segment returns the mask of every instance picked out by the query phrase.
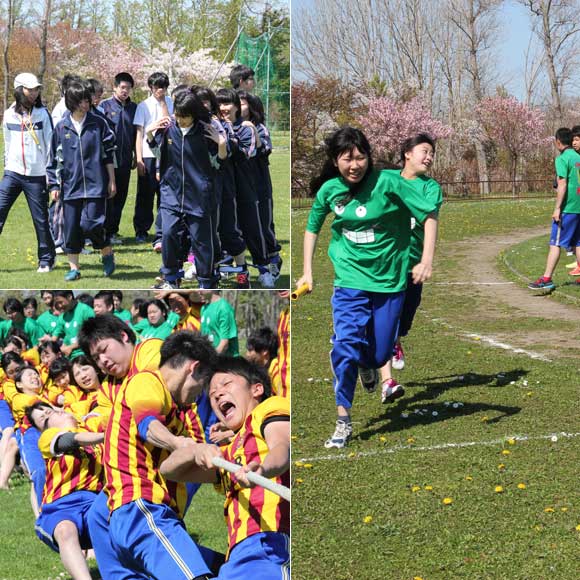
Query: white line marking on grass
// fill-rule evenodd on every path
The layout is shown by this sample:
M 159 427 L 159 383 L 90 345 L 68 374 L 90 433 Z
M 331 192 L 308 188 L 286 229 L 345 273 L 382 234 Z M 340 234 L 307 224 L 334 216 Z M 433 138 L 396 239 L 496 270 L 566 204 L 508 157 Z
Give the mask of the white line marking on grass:
M 540 353 L 519 348 L 506 343 L 500 342 L 494 338 L 474 333 L 458 330 L 442 319 L 437 318 L 433 318 L 432 321 L 454 331 L 457 336 L 476 341 L 488 344 L 490 346 L 513 352 L 515 354 L 521 354 L 535 360 L 539 360 L 545 362 L 552 362 L 552 360 Z
M 580 433 L 572 433 L 560 432 L 543 435 L 519 435 L 509 436 L 489 441 L 473 441 L 454 443 L 447 443 L 428 446 L 401 445 L 380 450 L 356 452 L 354 456 L 344 452 L 339 454 L 303 458 L 297 461 L 306 462 L 344 460 L 363 457 L 362 458 L 393 454 L 402 451 L 434 451 L 450 449 L 465 448 L 481 446 L 491 446 L 505 443 L 511 439 L 518 441 L 550 440 L 555 436 L 565 438 L 573 438 L 580 437 Z

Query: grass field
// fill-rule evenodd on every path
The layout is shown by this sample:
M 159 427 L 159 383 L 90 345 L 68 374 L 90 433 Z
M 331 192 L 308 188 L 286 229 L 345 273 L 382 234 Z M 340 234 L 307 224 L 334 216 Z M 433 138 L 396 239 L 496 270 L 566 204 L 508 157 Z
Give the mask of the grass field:
M 353 410 L 354 438 L 346 450 L 325 450 L 322 443 L 334 431 L 335 411 L 328 355 L 332 330 L 329 302 L 332 289 L 332 269 L 326 254 L 329 230 L 325 226 L 315 258 L 315 293 L 293 304 L 293 478 L 292 547 L 294 580 L 318 578 L 381 580 L 490 579 L 578 579 L 578 550 L 580 546 L 580 492 L 575 471 L 580 455 L 577 378 L 579 367 L 576 352 L 536 359 L 513 350 L 490 347 L 489 336 L 515 345 L 527 339 L 529 348 L 546 354 L 549 345 L 542 345 L 542 333 L 573 325 L 526 313 L 524 305 L 514 307 L 494 297 L 494 290 L 473 284 L 466 271 L 472 246 L 489 243 L 488 236 L 508 236 L 515 229 L 548 227 L 553 201 L 522 202 L 457 203 L 444 206 L 435 276 L 425 287 L 423 303 L 410 336 L 405 340 L 407 368 L 395 375 L 406 387 L 406 395 L 391 406 L 381 406 L 379 393 L 369 395 L 357 389 Z M 507 245 L 495 265 L 511 275 L 505 283 L 525 284 L 504 263 L 505 257 L 518 273 L 534 278 L 541 274 L 547 250 L 544 237 L 513 249 Z M 301 272 L 301 238 L 308 212 L 293 211 L 294 276 Z
M 2 546 L 0 550 L 0 580 L 54 580 L 68 577 L 60 561 L 60 557 L 37 539 L 34 530 L 34 520 L 29 501 L 30 484 L 22 475 L 12 477 L 13 489 L 9 492 L 0 492 L 0 524 Z M 223 498 L 213 490 L 212 485 L 203 486 L 194 498 L 186 518 L 189 534 L 202 545 L 224 552 L 227 547 L 227 533 L 223 513 Z M 93 560 L 91 570 L 93 578 L 100 578 L 96 564 Z
M 125 240 L 124 245 L 115 247 L 117 270 L 111 279 L 103 278 L 99 252 L 81 256 L 82 279 L 73 283 L 64 283 L 64 275 L 69 268 L 65 256 L 58 256 L 56 267 L 50 274 L 37 274 L 36 239 L 29 211 L 24 196 L 20 196 L 12 209 L 0 238 L 0 288 L 29 288 L 33 289 L 62 287 L 79 288 L 148 288 L 153 284 L 161 263 L 160 255 L 153 252 L 150 244 L 135 244 L 132 221 L 137 179 L 134 171 L 130 185 L 129 196 L 124 210 L 120 233 Z M 274 150 L 271 156 L 271 171 L 274 194 L 274 213 L 277 237 L 282 247 L 281 255 L 284 261 L 282 274 L 277 283 L 278 288 L 289 288 L 289 227 L 290 204 L 289 171 L 290 152 L 289 147 L 289 133 L 273 133 Z M 233 287 L 233 281 L 224 281 L 223 288 Z M 257 270 L 251 269 L 251 278 L 257 281 Z

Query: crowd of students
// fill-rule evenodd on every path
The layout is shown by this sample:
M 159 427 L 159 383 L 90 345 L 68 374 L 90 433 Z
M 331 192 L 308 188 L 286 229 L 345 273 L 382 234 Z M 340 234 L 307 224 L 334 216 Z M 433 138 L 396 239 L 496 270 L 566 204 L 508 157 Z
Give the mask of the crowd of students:
M 272 183 L 268 165 L 272 144 L 260 99 L 253 94 L 254 70 L 238 64 L 229 75 L 233 87 L 213 91 L 209 87 L 178 85 L 168 97 L 169 77 L 160 71 L 148 77 L 149 97 L 137 105 L 130 99 L 135 80 L 128 72 L 120 72 L 113 80 L 113 96 L 102 101 L 104 89 L 100 81 L 66 74 L 60 82 L 62 97 L 50 115 L 41 99 L 41 84 L 31 72 L 17 75 L 14 81 L 14 103 L 4 113 L 5 172 L 0 185 L 0 233 L 19 194 L 25 192 L 38 240 L 38 273 L 47 273 L 53 269 L 57 253 L 65 253 L 70 267 L 64 279 L 73 282 L 81 277 L 80 256 L 88 242 L 101 253 L 104 276 L 111 276 L 116 268 L 113 246 L 122 243 L 119 228 L 127 197 L 132 169 L 137 168 L 138 178 L 133 223 L 137 243 L 146 243 L 154 227 L 153 249 L 161 254 L 162 264 L 155 288 L 178 289 L 182 280 L 196 278 L 201 288 L 217 288 L 221 273 L 235 274 L 238 288 L 250 288 L 247 251 L 258 272 L 258 283 L 264 288 L 273 288 L 280 275 L 282 261 L 274 227 Z
M 235 311 L 218 290 L 168 290 L 134 300 L 129 310 L 123 309 L 121 291 L 103 291 L 75 296 L 71 291 L 43 291 L 39 294 L 46 310 L 36 318 L 37 301 L 29 297 L 26 307 L 17 298 L 7 298 L 2 306 L 7 318 L 0 322 L 0 340 L 2 344 L 0 395 L 0 489 L 9 489 L 9 478 L 18 460 L 31 481 L 31 503 L 36 516 L 36 536 L 60 554 L 63 565 L 75 580 L 91 578 L 84 551 L 93 548 L 102 578 L 289 578 L 289 502 L 247 480 L 247 472 L 255 472 L 288 487 L 290 454 L 289 391 L 289 306 L 280 313 L 277 330 L 265 327 L 248 334 L 246 357 L 240 357 Z M 228 529 L 229 547 L 226 556 L 194 543 L 182 520 L 200 483 L 212 483 L 225 494 L 224 513 Z M 241 467 L 234 475 L 215 468 L 213 457 L 224 457 Z

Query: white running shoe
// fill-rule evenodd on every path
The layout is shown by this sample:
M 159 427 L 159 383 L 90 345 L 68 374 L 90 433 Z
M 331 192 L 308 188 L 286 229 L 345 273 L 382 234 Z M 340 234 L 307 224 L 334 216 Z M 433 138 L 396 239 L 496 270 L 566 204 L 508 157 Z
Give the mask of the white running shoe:
M 352 435 L 352 423 L 350 422 L 347 423 L 341 420 L 337 420 L 335 430 L 332 436 L 324 444 L 325 448 L 343 448 L 346 446 Z

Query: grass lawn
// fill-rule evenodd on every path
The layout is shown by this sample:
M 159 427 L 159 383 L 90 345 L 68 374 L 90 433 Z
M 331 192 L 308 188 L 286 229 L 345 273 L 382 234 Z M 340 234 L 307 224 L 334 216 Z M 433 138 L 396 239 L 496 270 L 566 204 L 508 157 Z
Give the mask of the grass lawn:
M 136 244 L 132 223 L 137 181 L 136 172 L 133 172 L 127 203 L 124 210 L 120 234 L 126 240 L 123 245 L 115 247 L 117 270 L 111 279 L 103 278 L 99 252 L 80 256 L 82 277 L 78 282 L 65 283 L 63 278 L 69 267 L 64 255 L 58 256 L 56 267 L 50 274 L 37 274 L 36 239 L 29 211 L 24 196 L 20 196 L 12 209 L 0 238 L 0 288 L 12 289 L 25 288 L 37 289 L 62 287 L 79 288 L 148 288 L 153 284 L 161 263 L 160 255 L 153 252 L 150 244 Z M 289 288 L 289 264 L 290 204 L 289 167 L 290 157 L 288 133 L 273 132 L 274 151 L 271 156 L 271 172 L 274 194 L 274 213 L 277 237 L 282 247 L 281 255 L 284 261 L 282 273 L 277 283 L 278 288 Z M 257 270 L 252 268 L 250 273 L 258 288 Z M 223 288 L 233 288 L 233 281 L 224 281 Z
M 0 552 L 0 580 L 54 580 L 68 577 L 58 555 L 40 541 L 34 533 L 34 520 L 29 501 L 30 483 L 22 476 L 12 476 L 13 489 L 9 492 L 0 492 L 0 527 L 3 531 L 2 536 L 2 548 Z M 204 485 L 194 498 L 186 518 L 188 531 L 197 542 L 210 548 L 224 552 L 227 548 L 227 532 L 223 514 L 223 498 L 209 485 Z M 93 578 L 100 578 L 96 564 L 93 560 L 91 568 Z
M 319 578 L 380 580 L 491 579 L 577 579 L 577 556 L 580 540 L 580 494 L 575 471 L 580 455 L 578 419 L 577 358 L 557 358 L 549 362 L 486 345 L 480 338 L 464 339 L 463 333 L 494 335 L 541 332 L 542 324 L 557 326 L 557 322 L 529 320 L 492 301 L 462 276 L 464 249 L 493 234 L 508 234 L 515 229 L 548 227 L 552 201 L 532 201 L 447 204 L 442 208 L 439 255 L 432 283 L 425 286 L 423 303 L 410 336 L 404 340 L 408 368 L 394 375 L 406 387 L 406 395 L 390 406 L 382 406 L 378 392 L 371 396 L 357 389 L 353 408 L 354 436 L 349 448 L 325 450 L 323 444 L 333 431 L 336 413 L 328 357 L 332 327 L 330 307 L 333 273 L 326 254 L 329 229 L 325 225 L 315 257 L 313 294 L 293 303 L 293 498 L 292 527 L 293 580 Z M 504 252 L 521 272 L 536 277 L 545 259 L 545 240 L 537 241 L 537 263 L 528 263 L 528 256 L 512 256 L 510 246 Z M 294 240 L 301 240 L 308 211 L 298 210 L 292 213 Z M 301 243 L 295 243 L 294 277 L 301 272 Z

